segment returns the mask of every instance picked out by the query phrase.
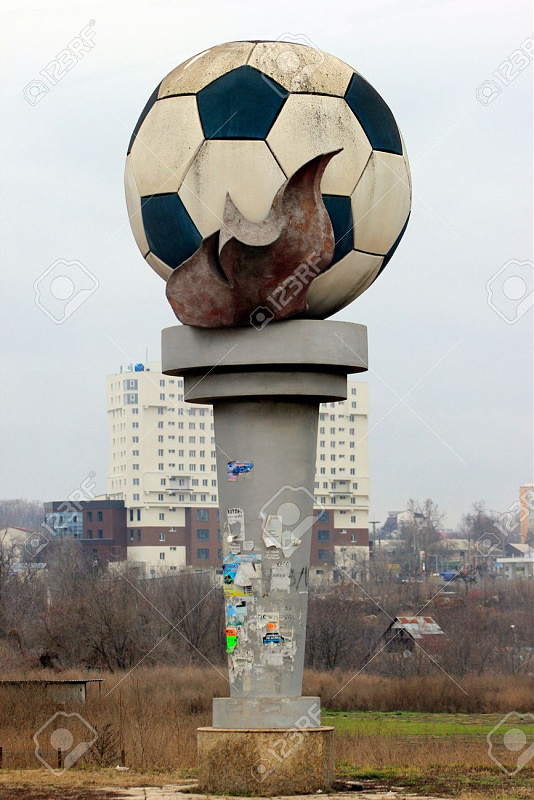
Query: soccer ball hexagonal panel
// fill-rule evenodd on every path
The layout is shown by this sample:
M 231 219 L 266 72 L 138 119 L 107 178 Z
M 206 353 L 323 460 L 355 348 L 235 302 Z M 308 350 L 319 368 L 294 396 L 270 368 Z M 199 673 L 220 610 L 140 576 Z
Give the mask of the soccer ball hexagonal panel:
M 402 229 L 410 210 L 411 194 L 406 163 L 403 157 L 385 152 L 373 151 L 370 158 L 351 198 L 352 205 L 354 248 L 358 250 L 383 255 L 387 254 Z
M 334 157 L 327 167 L 321 183 L 322 192 L 326 194 L 350 195 L 357 183 L 371 154 L 371 147 L 363 130 L 343 98 L 318 95 L 291 94 L 286 101 L 267 138 L 268 143 L 286 175 L 290 176 L 299 168 L 316 156 L 339 149 L 343 150 Z
M 176 68 L 164 78 L 159 87 L 158 98 L 184 94 L 195 94 L 213 81 L 233 70 L 246 64 L 248 59 L 254 48 L 254 44 L 249 42 L 232 42 L 208 49 L 194 56 Z
M 134 177 L 141 196 L 145 196 L 178 191 L 184 176 L 194 156 L 204 141 L 204 136 L 194 95 L 168 98 L 163 102 L 159 101 L 154 104 L 139 129 L 129 156 Z
M 228 192 L 241 213 L 253 222 L 259 222 L 267 216 L 276 193 L 286 178 L 264 141 L 224 140 L 211 140 L 204 143 L 186 175 L 179 191 L 179 195 L 203 238 L 221 229 L 225 199 Z
M 337 58 L 321 51 L 312 46 L 281 41 L 257 43 L 247 62 L 250 66 L 255 67 L 266 76 L 292 93 L 302 92 L 332 95 L 340 97 L 344 96 L 353 74 L 353 69 Z
M 330 316 L 348 305 L 368 288 L 378 275 L 383 261 L 382 257 L 352 250 L 337 263 L 316 277 L 310 285 L 307 296 L 308 312 L 308 317 L 321 319 Z

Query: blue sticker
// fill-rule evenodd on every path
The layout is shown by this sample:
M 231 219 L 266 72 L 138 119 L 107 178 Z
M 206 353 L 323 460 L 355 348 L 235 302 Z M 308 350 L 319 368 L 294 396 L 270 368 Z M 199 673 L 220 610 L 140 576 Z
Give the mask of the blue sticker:
M 232 461 L 228 462 L 227 473 L 227 479 L 230 481 L 236 481 L 240 478 L 245 478 L 250 477 L 254 467 L 253 462 L 241 461 Z

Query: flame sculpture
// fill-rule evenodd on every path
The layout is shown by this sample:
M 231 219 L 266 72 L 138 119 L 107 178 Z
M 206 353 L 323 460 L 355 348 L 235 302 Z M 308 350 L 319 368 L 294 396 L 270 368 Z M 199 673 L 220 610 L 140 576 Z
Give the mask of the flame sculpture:
M 293 174 L 278 190 L 269 213 L 261 223 L 254 223 L 244 217 L 227 194 L 224 208 L 222 229 L 204 239 L 196 252 L 172 273 L 167 283 L 167 297 L 177 317 L 183 324 L 205 328 L 218 328 L 250 325 L 252 312 L 268 305 L 274 319 L 285 319 L 306 311 L 307 289 L 313 278 L 328 267 L 333 257 L 335 241 L 331 222 L 320 192 L 321 179 L 328 163 L 341 150 L 336 150 L 310 160 Z

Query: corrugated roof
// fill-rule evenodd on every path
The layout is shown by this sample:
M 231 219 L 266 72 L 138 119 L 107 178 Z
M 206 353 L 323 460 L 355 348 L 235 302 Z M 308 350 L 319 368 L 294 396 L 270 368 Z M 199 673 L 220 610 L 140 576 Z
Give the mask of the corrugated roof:
M 414 617 L 402 616 L 396 618 L 390 627 L 394 629 L 405 629 L 415 639 L 420 639 L 428 635 L 443 635 L 444 633 L 437 623 L 430 616 L 416 616 Z

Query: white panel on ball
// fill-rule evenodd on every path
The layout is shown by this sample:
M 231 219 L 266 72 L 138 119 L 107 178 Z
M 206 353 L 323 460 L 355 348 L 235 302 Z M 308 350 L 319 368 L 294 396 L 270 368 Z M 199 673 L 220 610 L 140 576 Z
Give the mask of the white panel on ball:
M 166 281 L 168 280 L 173 271 L 171 268 L 162 261 L 157 256 L 150 252 L 146 257 L 147 262 L 157 274 L 161 277 Z
M 318 155 L 342 148 L 342 152 L 335 156 L 326 168 L 321 184 L 321 189 L 324 194 L 351 195 L 371 154 L 372 148 L 361 126 L 345 101 L 335 97 L 302 95 L 294 94 L 288 97 L 267 138 L 269 144 L 286 174 L 291 175 L 302 165 Z
M 203 144 L 183 181 L 178 194 L 202 237 L 208 236 L 221 228 L 226 195 L 227 191 L 241 213 L 253 222 L 260 222 L 267 216 L 276 193 L 286 178 L 264 141 L 232 140 L 210 140 Z
M 351 302 L 370 286 L 378 273 L 384 257 L 351 251 L 338 262 L 313 280 L 308 290 L 307 297 L 308 309 L 307 316 L 311 317 L 324 318 L 342 309 Z
M 193 57 L 179 66 L 163 79 L 158 92 L 158 98 L 183 94 L 196 93 L 213 81 L 230 71 L 246 64 L 254 45 L 248 42 L 233 42 L 224 45 L 220 45 L 207 50 Z
M 354 71 L 342 61 L 315 48 L 287 42 L 261 42 L 256 45 L 248 61 L 249 65 L 261 71 L 290 92 L 303 92 L 324 94 L 343 97 L 347 89 Z
M 135 240 L 143 256 L 146 256 L 150 249 L 148 243 L 145 233 L 141 210 L 141 199 L 137 185 L 132 170 L 131 155 L 126 158 L 125 177 L 125 194 L 129 220 Z
M 354 248 L 368 252 L 385 255 L 394 243 L 402 229 L 408 216 L 411 202 L 411 192 L 406 164 L 402 156 L 374 150 L 351 199 L 353 220 Z
M 130 154 L 133 172 L 141 196 L 173 192 L 177 191 L 191 162 L 204 140 L 204 136 L 197 108 L 196 98 L 192 96 L 168 98 L 155 103 L 144 120 L 136 137 Z

